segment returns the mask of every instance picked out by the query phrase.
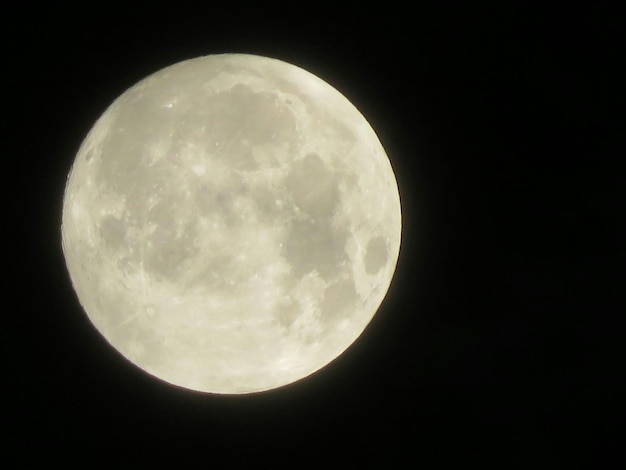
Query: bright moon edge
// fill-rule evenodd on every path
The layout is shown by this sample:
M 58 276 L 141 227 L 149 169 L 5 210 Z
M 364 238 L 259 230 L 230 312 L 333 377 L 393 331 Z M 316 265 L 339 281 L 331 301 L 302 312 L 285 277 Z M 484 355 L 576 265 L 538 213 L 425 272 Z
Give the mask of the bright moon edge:
M 377 135 L 359 111 L 339 92 L 309 72 L 276 59 L 242 54 L 221 54 L 188 60 L 156 72 L 121 95 L 102 115 L 83 142 L 68 177 L 62 213 L 62 246 L 72 283 L 81 304 L 94 326 L 115 349 L 137 366 L 165 382 L 196 391 L 224 394 L 245 394 L 265 391 L 291 384 L 318 371 L 345 351 L 362 333 L 384 299 L 394 273 L 400 249 L 401 223 L 400 197 L 392 167 Z

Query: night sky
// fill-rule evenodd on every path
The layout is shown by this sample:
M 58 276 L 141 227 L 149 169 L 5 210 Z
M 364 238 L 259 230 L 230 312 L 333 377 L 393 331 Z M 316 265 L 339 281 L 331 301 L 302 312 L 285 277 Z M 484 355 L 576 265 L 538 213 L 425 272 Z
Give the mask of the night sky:
M 175 2 L 139 6 L 21 7 L 3 18 L 3 125 L 7 138 L 0 161 L 4 208 L 4 257 L 2 326 L 4 454 L 19 460 L 110 462 L 160 465 L 171 461 L 217 468 L 317 467 L 322 468 L 462 468 L 477 465 L 524 469 L 597 468 L 600 459 L 618 462 L 625 421 L 624 330 L 618 326 L 626 310 L 626 220 L 623 127 L 619 125 L 618 73 L 624 52 L 618 45 L 618 15 L 597 5 L 588 9 L 529 7 L 528 2 L 499 2 L 495 8 L 479 2 L 403 8 L 384 1 L 374 7 L 288 3 L 278 6 L 232 2 L 218 9 L 208 1 L 186 6 Z M 356 343 L 333 363 L 307 379 L 275 391 L 236 397 L 203 394 L 174 387 L 146 375 L 114 351 L 89 323 L 72 289 L 60 245 L 61 207 L 65 180 L 82 139 L 106 107 L 126 89 L 149 74 L 183 59 L 225 51 L 275 56 L 313 72 L 347 96 L 368 119 L 388 153 L 398 181 L 403 211 L 403 238 L 396 275 L 379 312 Z

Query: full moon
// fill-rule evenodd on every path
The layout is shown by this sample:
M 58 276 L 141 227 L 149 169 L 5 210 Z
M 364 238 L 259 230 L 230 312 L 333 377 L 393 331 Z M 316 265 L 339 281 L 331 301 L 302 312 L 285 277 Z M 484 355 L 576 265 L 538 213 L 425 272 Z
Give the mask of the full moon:
M 351 102 L 328 83 L 301 68 L 276 59 L 244 54 L 218 54 L 187 60 L 158 71 L 130 88 L 112 103 L 91 129 L 80 147 L 68 177 L 62 206 L 62 247 L 72 284 L 91 323 L 120 354 L 153 377 L 186 389 L 219 394 L 246 394 L 282 387 L 311 375 L 338 357 L 362 334 L 386 296 L 397 264 L 401 234 L 400 197 L 390 161 L 373 128 Z

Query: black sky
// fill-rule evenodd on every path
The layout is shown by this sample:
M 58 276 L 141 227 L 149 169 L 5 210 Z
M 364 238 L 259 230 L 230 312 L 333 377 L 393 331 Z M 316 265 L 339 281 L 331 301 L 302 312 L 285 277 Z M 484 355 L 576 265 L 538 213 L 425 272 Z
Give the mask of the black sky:
M 120 6 L 22 7 L 3 19 L 4 129 L 8 136 L 0 162 L 3 183 L 5 256 L 3 327 L 5 449 L 16 458 L 71 459 L 86 451 L 94 458 L 153 465 L 169 460 L 226 468 L 315 465 L 330 468 L 458 468 L 462 465 L 495 463 L 506 468 L 596 468 L 599 458 L 617 459 L 624 422 L 624 334 L 618 323 L 625 312 L 625 213 L 623 121 L 618 118 L 621 50 L 617 14 L 602 7 L 530 7 L 528 2 L 501 2 L 495 7 L 475 2 L 406 8 L 383 2 L 377 6 L 259 5 L 232 2 L 218 8 L 210 2 L 188 4 Z M 111 350 L 86 319 L 72 290 L 60 246 L 60 215 L 65 178 L 82 139 L 105 108 L 127 88 L 154 71 L 189 57 L 224 52 L 243 52 L 277 57 L 310 70 L 343 92 L 369 120 L 389 154 L 400 188 L 404 220 L 401 256 L 392 287 L 380 311 L 358 342 L 328 367 L 306 380 L 273 392 L 235 398 L 191 393 L 150 379 Z

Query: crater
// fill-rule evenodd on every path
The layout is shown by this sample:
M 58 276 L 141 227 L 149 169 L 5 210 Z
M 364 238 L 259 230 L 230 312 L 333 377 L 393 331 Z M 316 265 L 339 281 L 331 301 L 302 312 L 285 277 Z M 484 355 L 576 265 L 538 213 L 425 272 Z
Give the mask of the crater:
M 364 257 L 364 264 L 366 273 L 372 275 L 377 273 L 386 263 L 388 259 L 388 247 L 384 238 L 380 236 L 377 236 L 369 239 Z

